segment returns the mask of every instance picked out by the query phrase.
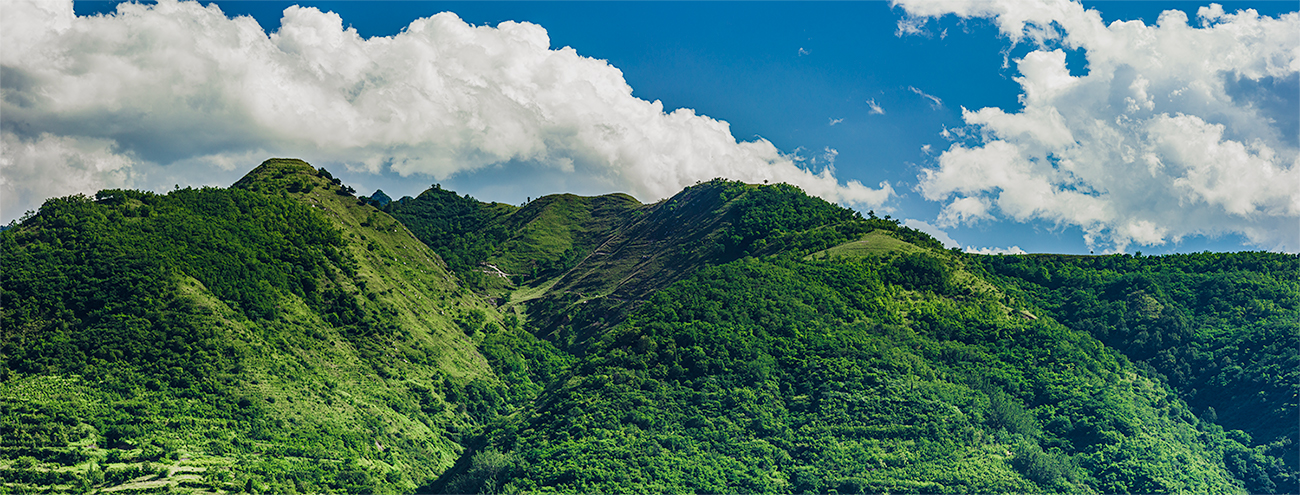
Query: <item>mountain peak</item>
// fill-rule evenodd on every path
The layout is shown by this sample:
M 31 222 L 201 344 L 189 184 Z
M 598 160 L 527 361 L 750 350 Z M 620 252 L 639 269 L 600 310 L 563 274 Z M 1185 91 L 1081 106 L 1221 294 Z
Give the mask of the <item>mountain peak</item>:
M 383 189 L 378 189 L 370 196 L 370 200 L 376 204 L 381 207 L 385 206 L 393 200 L 381 190 Z
M 292 174 L 298 174 L 315 175 L 318 171 L 312 166 L 303 160 L 294 158 L 271 158 L 266 160 L 252 170 L 237 182 L 236 185 L 249 181 L 269 177 L 281 176 L 281 177 Z
M 341 194 L 351 195 L 356 190 L 344 185 L 323 168 L 317 169 L 301 159 L 291 158 L 272 158 L 265 161 L 231 186 L 232 188 L 266 192 L 278 190 L 287 190 L 294 193 L 301 192 L 308 192 L 317 187 L 329 189 L 337 187 Z

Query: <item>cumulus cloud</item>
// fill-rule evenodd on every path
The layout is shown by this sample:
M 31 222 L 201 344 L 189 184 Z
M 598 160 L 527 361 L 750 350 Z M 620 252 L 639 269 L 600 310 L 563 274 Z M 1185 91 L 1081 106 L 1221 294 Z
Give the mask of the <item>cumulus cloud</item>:
M 829 126 L 833 126 L 843 122 L 845 120 L 842 118 L 837 119 L 833 118 L 829 118 Z
M 131 159 L 118 153 L 111 141 L 101 139 L 64 137 L 44 133 L 29 139 L 23 139 L 10 132 L 1 132 L 0 137 L 0 187 L 0 206 L 9 218 L 16 217 L 24 211 L 35 209 L 47 198 L 108 188 L 119 188 L 131 183 Z
M 900 0 L 909 17 L 899 24 L 900 34 L 920 30 L 926 19 L 949 15 L 988 18 L 1014 43 L 1029 43 L 1033 50 L 1017 61 L 1023 109 L 1012 113 L 996 108 L 962 109 L 967 129 L 944 134 L 957 141 L 937 158 L 935 167 L 923 170 L 918 189 L 926 199 L 945 202 L 938 224 L 945 226 L 1003 218 L 1020 221 L 1043 220 L 1082 228 L 1088 245 L 1119 252 L 1132 244 L 1158 245 L 1196 235 L 1239 234 L 1263 248 L 1291 251 L 1300 250 L 1300 123 L 1300 15 L 1290 13 L 1274 19 L 1249 10 L 1229 14 L 1216 4 L 1199 9 L 1196 28 L 1182 11 L 1165 11 L 1154 26 L 1138 21 L 1103 23 L 1099 13 L 1067 0 L 961 0 L 942 2 Z M 1087 74 L 1075 77 L 1067 70 L 1064 49 L 1080 50 L 1087 59 Z
M 840 183 L 829 167 L 815 174 L 765 140 L 737 141 L 727 123 L 684 109 L 666 111 L 660 102 L 637 99 L 617 68 L 569 48 L 551 49 L 546 29 L 529 23 L 503 22 L 494 27 L 469 25 L 450 12 L 415 20 L 400 35 L 363 39 L 336 14 L 295 6 L 285 9 L 279 31 L 267 34 L 251 17 L 228 18 L 216 5 L 164 0 L 152 5 L 122 3 L 113 15 L 76 17 L 70 0 L 16 0 L 7 3 L 0 21 L 0 130 L 4 132 L 0 193 L 6 219 L 41 195 L 86 192 L 105 186 L 128 186 L 175 175 L 182 166 L 228 169 L 249 167 L 246 156 L 327 157 L 357 170 L 443 178 L 489 168 L 508 167 L 563 175 L 608 190 L 624 190 L 646 201 L 663 198 L 694 182 L 719 177 L 750 181 L 788 182 L 831 201 L 856 206 L 880 205 L 894 193 L 886 182 L 872 188 L 855 181 Z

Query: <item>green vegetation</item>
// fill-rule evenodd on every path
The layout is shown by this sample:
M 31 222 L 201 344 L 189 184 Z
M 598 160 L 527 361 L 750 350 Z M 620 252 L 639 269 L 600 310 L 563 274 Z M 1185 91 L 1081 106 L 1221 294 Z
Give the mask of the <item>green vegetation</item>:
M 783 185 L 752 185 L 719 180 L 699 184 L 649 206 L 625 195 L 542 197 L 520 207 L 479 201 L 436 186 L 415 198 L 361 197 L 328 173 L 299 160 L 268 160 L 230 188 L 184 189 L 165 194 L 117 190 L 51 200 L 0 238 L 0 493 L 453 492 L 898 493 L 1053 492 L 1063 493 L 1296 492 L 1300 261 L 1293 255 L 1250 253 L 1154 257 L 978 256 L 945 251 L 937 241 L 888 217 L 863 216 Z
M 511 237 L 500 245 L 490 260 L 524 283 L 550 279 L 559 276 L 598 249 L 611 233 L 643 206 L 627 194 L 586 197 L 564 194 L 543 197 L 529 203 L 504 221 L 506 229 L 512 233 Z
M 35 216 L 0 235 L 4 313 L 0 319 L 0 458 L 6 490 L 40 485 L 74 493 L 113 487 L 132 490 L 404 492 L 430 480 L 456 461 L 464 437 L 486 415 L 509 412 L 499 398 L 507 393 L 462 327 L 472 314 L 493 315 L 491 308 L 462 293 L 434 255 L 385 214 L 362 205 L 323 171 L 288 160 L 267 162 L 231 189 L 184 189 L 166 195 L 116 190 L 48 201 Z
M 809 255 L 810 258 L 844 257 L 860 257 L 889 254 L 895 252 L 922 252 L 926 250 L 895 238 L 886 230 L 876 230 L 864 235 L 861 239 L 832 247 Z
M 470 273 L 478 273 L 480 263 L 486 261 L 496 247 L 509 236 L 509 232 L 499 219 L 515 210 L 512 206 L 497 203 L 489 204 L 481 203 L 467 195 L 462 196 L 437 185 L 405 203 L 389 203 L 389 213 L 409 228 L 414 235 L 440 255 L 456 273 L 463 277 Z
M 387 211 L 408 226 L 416 236 L 447 258 L 450 266 L 468 285 L 485 294 L 498 296 L 517 286 L 541 284 L 560 276 L 597 250 L 613 231 L 641 208 L 641 204 L 625 193 L 594 197 L 582 197 L 569 194 L 549 196 L 532 201 L 520 208 L 497 203 L 486 204 L 436 186 L 410 201 L 390 204 Z
M 1225 428 L 1233 441 L 1220 445 L 1225 461 L 1253 493 L 1300 493 L 1300 404 L 1300 278 L 1300 259 L 1293 255 L 1261 253 L 1207 253 L 1153 257 L 1133 256 L 1082 257 L 1050 256 L 982 257 L 979 261 L 1010 294 L 1032 303 L 1065 325 L 1083 330 L 1147 368 L 1155 370 L 1202 417 Z
M 779 254 L 794 256 L 808 254 L 857 239 L 870 232 L 883 231 L 916 244 L 940 248 L 939 244 L 921 232 L 900 226 L 898 222 L 871 217 L 865 220 L 855 212 L 803 194 L 799 189 L 785 184 L 751 185 L 718 179 L 689 187 L 673 197 L 637 212 L 633 218 L 611 233 L 601 247 L 554 281 L 554 285 L 528 307 L 533 332 L 570 351 L 581 355 L 583 342 L 625 318 L 628 313 L 652 294 L 704 268 L 746 257 Z
M 886 280 L 922 265 L 907 257 L 805 262 L 788 258 L 746 259 L 707 269 L 658 293 L 623 322 L 590 341 L 572 372 L 546 392 L 537 408 L 485 432 L 486 443 L 463 469 L 443 476 L 446 491 L 684 492 L 906 492 L 939 493 L 1051 491 L 1107 493 L 1224 492 L 1241 489 L 1209 441 L 1225 442 L 1223 433 L 1196 419 L 1189 408 L 1153 377 L 1112 353 L 1090 336 L 1044 318 L 1028 319 L 1002 306 L 995 297 L 945 298 L 942 284 L 921 283 L 912 290 Z

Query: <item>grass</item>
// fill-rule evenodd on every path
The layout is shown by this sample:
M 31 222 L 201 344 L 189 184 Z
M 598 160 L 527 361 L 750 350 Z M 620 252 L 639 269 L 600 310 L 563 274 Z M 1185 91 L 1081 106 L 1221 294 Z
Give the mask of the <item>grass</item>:
M 512 307 L 534 300 L 538 299 L 546 295 L 549 291 L 557 282 L 559 278 L 554 278 L 538 285 L 522 287 L 511 293 L 509 306 Z
M 297 177 L 307 176 L 317 187 L 299 195 L 302 201 L 319 209 L 343 231 L 349 250 L 358 263 L 356 278 L 364 283 L 364 288 L 348 287 L 374 296 L 373 302 L 391 313 L 398 327 L 412 331 L 412 340 L 438 351 L 438 368 L 457 376 L 491 375 L 491 371 L 478 354 L 473 342 L 465 337 L 454 321 L 457 317 L 476 309 L 495 314 L 486 302 L 461 289 L 457 279 L 434 252 L 421 242 L 402 224 L 385 213 L 365 204 L 360 204 L 353 196 L 337 194 L 339 187 L 316 175 L 316 171 L 304 162 L 295 161 L 285 175 Z
M 926 249 L 894 238 L 891 234 L 883 230 L 875 230 L 865 235 L 860 239 L 835 246 L 828 249 L 816 252 L 804 259 L 810 259 L 830 257 L 861 257 L 879 255 L 897 252 L 907 253 L 926 252 Z

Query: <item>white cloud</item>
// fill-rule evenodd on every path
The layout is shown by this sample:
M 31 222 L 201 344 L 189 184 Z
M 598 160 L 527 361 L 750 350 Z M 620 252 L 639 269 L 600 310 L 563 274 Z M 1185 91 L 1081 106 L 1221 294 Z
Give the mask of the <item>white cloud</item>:
M 903 221 L 903 225 L 907 227 L 927 233 L 936 239 L 944 246 L 948 248 L 961 247 L 960 243 L 952 239 L 947 232 L 936 226 L 921 220 L 913 219 L 908 218 Z
M 801 56 L 810 55 L 808 54 L 812 53 L 804 48 L 800 47 L 798 50 L 798 55 Z
M 839 153 L 837 149 L 831 148 L 825 146 L 821 157 L 823 161 L 827 167 L 833 167 L 835 161 Z
M 414 21 L 398 36 L 363 39 L 336 14 L 296 6 L 285 9 L 279 32 L 267 34 L 251 17 L 229 18 L 214 4 L 165 0 L 151 5 L 123 3 L 112 16 L 76 17 L 69 0 L 17 0 L 6 3 L 0 22 L 0 64 L 3 70 L 0 127 L 4 129 L 3 217 L 17 217 L 16 209 L 35 207 L 41 195 L 86 192 L 108 185 L 134 186 L 146 177 L 202 176 L 254 166 L 246 157 L 289 156 L 347 164 L 350 169 L 442 178 L 500 166 L 517 170 L 516 177 L 543 174 L 601 191 L 624 190 L 645 201 L 663 198 L 694 182 L 719 177 L 750 181 L 788 182 L 831 201 L 862 207 L 880 205 L 894 192 L 886 182 L 873 189 L 855 181 L 840 183 L 829 167 L 815 174 L 765 140 L 737 141 L 728 124 L 684 109 L 665 111 L 661 103 L 637 99 L 618 69 L 567 47 L 552 50 L 546 29 L 529 23 L 504 22 L 495 27 L 468 25 L 450 12 Z M 84 156 L 65 181 L 50 156 Z M 212 167 L 209 171 L 189 171 L 182 167 Z M 24 145 L 35 151 L 13 152 Z
M 7 131 L 0 134 L 0 199 L 0 211 L 4 211 L 7 219 L 18 217 L 22 212 L 36 209 L 46 198 L 89 192 L 107 188 L 120 188 L 131 182 L 131 159 L 116 152 L 112 143 L 104 139 L 67 137 L 42 134 L 32 139 L 24 139 Z
M 914 93 L 930 101 L 930 105 L 932 109 L 937 109 L 942 107 L 942 100 L 935 96 L 926 93 L 920 89 L 913 86 L 909 86 L 908 89 Z
M 881 115 L 885 114 L 885 110 L 873 99 L 866 101 L 869 108 L 869 113 L 875 115 Z
M 1014 255 L 1018 255 L 1029 254 L 1017 246 L 1012 246 L 1007 248 L 989 247 L 983 247 L 977 248 L 973 246 L 968 246 L 964 248 L 964 252 L 973 254 L 990 255 L 1007 254 Z
M 1259 247 L 1290 251 L 1300 250 L 1300 38 L 1300 13 L 1268 18 L 1249 10 L 1227 15 L 1218 5 L 1199 10 L 1199 27 L 1191 27 L 1182 11 L 1166 11 L 1155 26 L 1136 21 L 1103 24 L 1100 14 L 1067 0 L 980 0 L 937 2 L 899 0 L 909 16 L 899 31 L 919 30 L 926 19 L 948 14 L 990 18 L 1011 41 L 1033 43 L 1036 49 L 1016 61 L 1023 109 L 1011 114 L 997 107 L 962 111 L 967 130 L 952 129 L 945 136 L 959 140 L 937 158 L 935 168 L 923 169 L 918 189 L 926 199 L 946 202 L 938 223 L 943 226 L 1005 218 L 1021 221 L 1040 220 L 1081 227 L 1088 245 L 1120 252 L 1132 244 L 1158 245 L 1196 235 L 1240 234 Z M 1063 49 L 1080 49 L 1087 61 L 1087 74 L 1074 77 L 1067 68 Z
M 829 126 L 833 126 L 843 122 L 845 120 L 842 118 L 839 119 L 831 118 L 829 120 Z
M 923 29 L 927 19 L 923 17 L 917 17 L 909 16 L 897 22 L 897 27 L 895 35 L 901 37 L 907 35 L 921 35 L 925 33 Z

